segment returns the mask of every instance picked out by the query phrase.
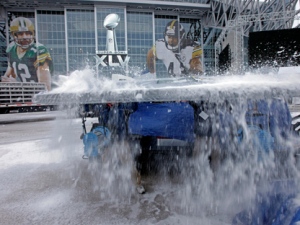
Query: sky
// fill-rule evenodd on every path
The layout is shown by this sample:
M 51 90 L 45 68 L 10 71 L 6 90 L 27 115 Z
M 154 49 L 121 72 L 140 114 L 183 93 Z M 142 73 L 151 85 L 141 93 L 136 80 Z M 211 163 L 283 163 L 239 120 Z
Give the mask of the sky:
M 300 24 L 300 16 L 298 13 L 298 17 L 294 22 L 293 27 L 295 27 Z M 296 6 L 295 10 L 299 10 L 300 8 L 300 1 L 298 0 L 298 2 Z

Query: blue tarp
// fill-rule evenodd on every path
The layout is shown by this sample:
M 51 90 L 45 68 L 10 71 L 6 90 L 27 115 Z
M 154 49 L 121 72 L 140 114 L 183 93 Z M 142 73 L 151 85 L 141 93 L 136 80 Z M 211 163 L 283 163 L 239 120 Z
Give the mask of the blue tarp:
M 129 133 L 145 136 L 152 136 L 178 139 L 192 141 L 194 140 L 194 108 L 188 103 L 181 102 L 179 103 L 171 102 L 173 103 L 138 103 L 136 111 L 131 114 L 128 123 Z M 278 135 L 286 137 L 290 131 L 291 125 L 291 116 L 286 103 L 282 100 L 275 98 L 269 101 L 265 100 L 247 101 L 247 109 L 245 115 L 245 120 L 251 130 L 254 126 L 262 131 L 257 130 L 257 135 L 261 142 L 265 142 L 266 132 L 273 137 L 272 144 L 270 144 L 270 139 L 269 137 L 267 143 L 260 143 L 263 145 L 267 145 L 270 147 L 275 142 Z M 220 115 L 214 118 L 217 120 L 220 119 L 220 127 L 217 131 L 219 136 L 228 136 L 228 129 L 237 134 L 239 127 L 238 123 L 241 121 L 235 121 L 236 118 L 229 111 L 224 113 L 221 109 Z M 278 129 L 281 131 L 278 134 Z M 238 110 L 235 106 L 235 110 Z
M 268 191 L 264 191 L 258 192 L 254 205 L 251 209 L 242 211 L 236 215 L 233 219 L 232 224 L 235 225 L 295 225 L 300 222 L 300 215 L 299 188 L 299 183 L 295 180 L 280 180 L 269 183 Z
M 269 131 L 274 138 L 276 135 L 280 135 L 283 137 L 287 137 L 289 132 L 291 131 L 291 124 L 292 120 L 290 112 L 288 106 L 284 100 L 274 98 L 271 100 L 258 100 L 256 101 L 248 100 L 248 110 L 246 113 L 246 120 L 247 124 L 252 125 L 258 125 L 261 129 Z
M 84 150 L 84 155 L 88 157 L 94 157 L 98 156 L 98 151 L 106 147 L 110 144 L 111 136 L 111 134 L 108 128 L 107 127 L 99 126 L 95 126 L 91 131 L 85 134 L 84 134 L 83 138 Z
M 136 111 L 131 114 L 129 119 L 128 126 L 129 133 L 134 134 L 145 136 L 151 136 L 168 138 L 172 138 L 181 140 L 192 141 L 194 140 L 194 111 L 191 105 L 187 103 L 179 102 L 181 103 L 139 103 Z
M 280 180 L 269 183 L 268 191 L 258 191 L 254 206 L 250 209 L 242 211 L 235 216 L 232 222 L 233 225 L 294 225 L 300 223 L 300 211 L 299 186 L 298 182 L 295 180 Z M 275 98 L 269 101 L 264 100 L 256 101 L 248 100 L 248 108 L 246 114 L 247 129 L 255 135 L 252 139 L 254 140 L 253 144 L 257 150 L 259 146 L 267 152 L 270 150 L 284 150 L 289 151 L 288 147 L 283 140 L 288 139 L 289 135 L 292 135 L 291 124 L 291 116 L 287 104 L 282 100 Z M 254 138 L 256 135 L 258 143 Z

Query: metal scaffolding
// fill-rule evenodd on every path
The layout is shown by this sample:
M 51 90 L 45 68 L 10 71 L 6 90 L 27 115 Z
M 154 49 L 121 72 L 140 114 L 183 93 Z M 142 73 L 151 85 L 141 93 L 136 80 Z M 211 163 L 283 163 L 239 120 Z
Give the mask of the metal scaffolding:
M 300 10 L 295 10 L 297 2 L 299 4 L 297 0 L 267 0 L 263 1 L 253 0 L 246 0 L 242 1 L 238 0 L 227 0 L 223 1 L 212 1 L 212 10 L 205 15 L 207 16 L 203 20 L 206 26 L 221 30 L 220 34 L 214 44 L 215 52 L 215 71 L 218 71 L 218 57 L 223 48 L 222 43 L 228 39 L 229 37 L 233 39 L 232 52 L 232 66 L 230 69 L 232 73 L 238 73 L 244 70 L 247 50 L 244 45 L 244 38 L 249 36 L 249 32 L 285 29 L 291 28 L 295 20 L 299 20 L 299 16 Z

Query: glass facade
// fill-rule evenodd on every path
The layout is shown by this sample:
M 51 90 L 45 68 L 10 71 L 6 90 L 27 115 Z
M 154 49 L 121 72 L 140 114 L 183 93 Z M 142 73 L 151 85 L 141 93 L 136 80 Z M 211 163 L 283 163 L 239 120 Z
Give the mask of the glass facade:
M 157 39 L 163 39 L 166 24 L 172 20 L 178 20 L 184 27 L 186 33 L 192 39 L 201 42 L 201 22 L 199 19 L 182 17 L 175 15 L 161 15 L 151 11 L 135 9 L 128 9 L 124 6 L 109 6 L 97 5 L 94 7 L 68 8 L 57 10 L 39 10 L 28 12 L 8 12 L 8 24 L 14 17 L 23 16 L 29 18 L 34 22 L 37 27 L 36 32 L 36 40 L 48 48 L 53 59 L 55 75 L 64 75 L 76 70 L 81 70 L 88 67 L 94 69 L 98 72 L 98 76 L 103 76 L 113 73 L 122 73 L 127 72 L 133 76 L 142 74 L 147 72 L 146 63 L 147 54 Z M 126 68 L 111 68 L 102 64 L 97 64 L 96 51 L 106 51 L 106 41 L 107 29 L 103 26 L 103 22 L 106 16 L 111 13 L 115 13 L 119 15 L 120 21 L 118 25 L 115 29 L 118 51 L 127 52 L 130 59 Z M 166 76 L 166 69 L 164 64 L 159 59 L 156 63 L 157 76 L 162 77 Z M 1 70 L 5 70 L 7 58 L 1 57 Z
M 215 50 L 214 46 L 219 34 L 221 33 L 221 31 L 220 29 L 212 28 L 204 28 L 203 31 L 204 35 L 207 35 L 211 33 L 215 33 L 214 34 L 211 38 L 206 40 L 206 42 L 207 42 L 205 46 L 203 46 L 204 56 L 204 60 L 206 72 L 206 74 L 211 75 L 215 74 Z
M 0 37 L 0 75 L 4 74 L 7 66 L 7 60 L 5 50 L 8 43 L 13 40 L 8 36 L 10 21 L 16 17 L 21 16 L 26 17 L 33 21 L 37 27 L 37 40 L 50 49 L 54 62 L 56 74 L 65 74 L 74 70 L 83 68 L 97 63 L 96 51 L 105 51 L 106 45 L 106 30 L 103 26 L 103 20 L 110 13 L 117 13 L 121 19 L 116 31 L 118 47 L 118 51 L 127 51 L 130 58 L 129 64 L 126 70 L 133 71 L 143 71 L 145 67 L 145 52 L 152 46 L 156 39 L 161 38 L 166 22 L 172 19 L 177 19 L 184 24 L 187 34 L 194 33 L 189 31 L 195 30 L 199 38 L 199 30 L 193 28 L 196 21 L 201 20 L 200 39 L 204 54 L 202 60 L 206 74 L 215 74 L 218 69 L 219 40 L 216 39 L 221 34 L 224 40 L 223 33 L 231 29 L 230 21 L 241 16 L 246 18 L 245 22 L 252 27 L 243 31 L 244 36 L 248 36 L 248 31 L 252 32 L 277 29 L 278 27 L 292 28 L 292 23 L 296 18 L 297 12 L 290 14 L 294 11 L 299 1 L 291 0 L 279 0 L 272 4 L 268 1 L 260 1 L 262 4 L 253 4 L 256 0 L 246 1 L 232 1 L 225 3 L 219 0 L 212 1 L 204 0 L 165 0 L 133 1 L 65 1 L 1 0 Z M 241 46 L 237 43 L 232 44 L 231 60 L 238 62 L 242 58 L 241 64 L 247 65 L 246 58 L 237 56 L 246 53 L 242 41 Z M 270 19 L 261 24 L 258 16 L 256 21 L 249 20 L 251 15 L 258 12 L 275 12 L 265 16 Z M 157 62 L 157 67 L 164 73 L 164 67 L 161 62 Z M 98 71 L 109 70 L 100 65 L 96 67 Z M 277 18 L 278 13 L 287 19 L 282 20 Z M 49 32 L 53 37 L 53 41 L 47 37 Z M 225 37 L 225 41 L 236 42 Z M 218 46 L 214 49 L 216 40 Z M 253 7 L 249 8 L 249 1 Z M 228 9 L 224 11 L 224 7 Z
M 67 33 L 68 55 L 68 72 L 71 72 L 75 70 L 82 69 L 89 67 L 94 65 L 94 59 L 96 47 L 95 36 L 95 29 L 94 10 L 74 9 L 69 9 L 66 11 L 67 25 Z
M 129 66 L 129 70 L 131 74 L 143 73 L 146 69 L 146 59 L 147 53 L 153 44 L 153 17 L 152 13 L 140 12 L 127 12 L 127 24 L 128 50 L 128 54 L 130 57 Z
M 53 62 L 55 66 L 54 73 L 62 74 L 66 74 L 67 70 L 66 49 L 65 27 L 64 16 L 64 11 L 45 11 L 37 10 L 37 22 L 38 20 L 37 26 L 38 36 L 37 34 L 38 41 L 47 47 L 51 55 Z

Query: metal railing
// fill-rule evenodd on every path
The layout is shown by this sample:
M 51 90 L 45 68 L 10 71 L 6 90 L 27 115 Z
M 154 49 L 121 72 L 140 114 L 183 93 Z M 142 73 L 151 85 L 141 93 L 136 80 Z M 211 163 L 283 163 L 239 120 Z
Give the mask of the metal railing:
M 33 83 L 27 82 L 29 83 L 17 82 L 7 82 L 9 83 L 4 82 L 0 82 L 0 104 L 22 103 L 31 102 L 32 102 L 32 96 L 41 92 L 46 91 L 46 87 L 44 83 Z

